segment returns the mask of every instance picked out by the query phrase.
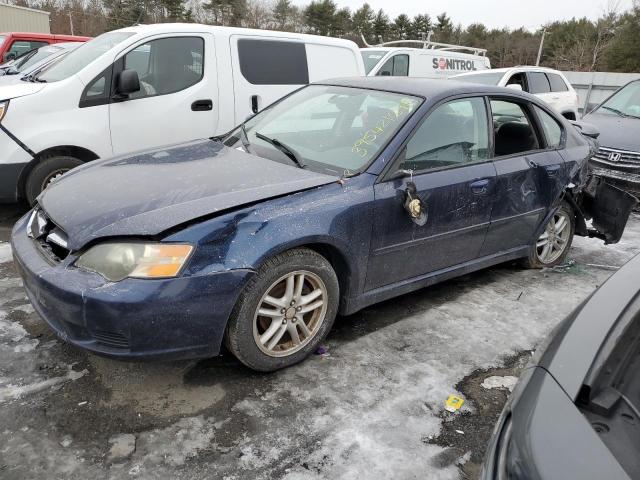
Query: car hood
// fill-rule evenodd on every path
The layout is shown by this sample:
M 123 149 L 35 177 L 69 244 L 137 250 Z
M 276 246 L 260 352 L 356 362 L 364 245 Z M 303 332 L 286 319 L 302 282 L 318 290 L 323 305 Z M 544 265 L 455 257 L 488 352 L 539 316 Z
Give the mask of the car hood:
M 73 170 L 48 187 L 38 198 L 38 203 L 51 220 L 67 234 L 67 247 L 74 252 L 96 238 L 126 236 L 152 236 L 195 219 L 238 207 L 334 182 L 338 177 L 317 173 L 248 154 L 241 150 L 228 148 L 217 142 L 205 140 L 90 163 Z
M 640 128 L 640 119 L 622 117 L 614 115 L 595 113 L 590 113 L 582 118 L 582 121 L 589 123 L 595 126 L 600 132 L 598 139 L 601 146 L 617 149 L 632 151 L 640 151 L 640 138 L 635 134 Z
M 4 100 L 8 100 L 36 93 L 45 88 L 46 84 L 42 83 L 22 82 L 2 82 L 0 85 L 0 101 Z M 10 76 L 4 76 L 1 78 L 15 77 L 14 74 Z

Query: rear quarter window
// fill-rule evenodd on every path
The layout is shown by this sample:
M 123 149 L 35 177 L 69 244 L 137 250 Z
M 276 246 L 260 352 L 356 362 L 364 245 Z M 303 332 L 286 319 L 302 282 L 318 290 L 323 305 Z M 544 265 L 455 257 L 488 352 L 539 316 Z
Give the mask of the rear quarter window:
M 568 87 L 562 77 L 558 74 L 548 73 L 547 76 L 549 80 L 550 85 L 553 92 L 559 92 L 568 91 Z
M 309 83 L 309 73 L 305 43 L 274 40 L 239 39 L 237 43 L 240 70 L 245 79 L 250 83 L 256 85 L 300 85 Z

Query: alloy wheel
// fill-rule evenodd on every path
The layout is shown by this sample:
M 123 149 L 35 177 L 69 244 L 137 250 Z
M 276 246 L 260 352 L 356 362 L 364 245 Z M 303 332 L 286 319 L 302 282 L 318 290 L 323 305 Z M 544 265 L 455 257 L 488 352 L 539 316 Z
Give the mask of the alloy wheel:
M 539 261 L 544 264 L 550 264 L 560 258 L 566 249 L 571 236 L 571 220 L 568 213 L 562 209 L 556 213 L 548 223 L 545 230 L 536 242 L 536 254 Z
M 282 276 L 268 288 L 258 304 L 254 317 L 253 328 L 253 333 L 256 344 L 263 353 L 273 357 L 281 357 L 290 355 L 302 349 L 312 340 L 319 330 L 326 316 L 328 300 L 327 288 L 319 276 L 309 271 L 295 271 Z

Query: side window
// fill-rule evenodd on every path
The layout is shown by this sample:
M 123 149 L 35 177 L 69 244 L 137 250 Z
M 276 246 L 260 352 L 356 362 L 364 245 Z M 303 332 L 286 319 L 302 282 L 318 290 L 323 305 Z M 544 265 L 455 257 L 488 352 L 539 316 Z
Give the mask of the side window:
M 409 56 L 405 54 L 398 54 L 388 59 L 378 72 L 376 76 L 408 76 L 409 72 Z
M 173 37 L 154 40 L 139 46 L 125 55 L 124 60 L 124 68 L 135 70 L 139 75 L 141 90 L 129 97 L 132 99 L 174 93 L 185 89 L 199 82 L 203 77 L 204 40 L 199 37 Z
M 544 73 L 540 72 L 531 72 L 528 74 L 529 82 L 529 92 L 533 94 L 537 94 L 548 93 L 551 91 L 549 81 Z
M 81 96 L 79 107 L 83 108 L 107 104 L 109 103 L 111 91 L 111 81 L 113 68 L 111 65 L 91 81 L 85 88 Z
M 539 119 L 543 129 L 546 140 L 547 147 L 554 148 L 560 146 L 562 138 L 562 128 L 559 124 L 553 117 L 543 110 L 536 106 L 533 107 Z
M 506 83 L 506 85 L 513 85 L 511 84 L 519 85 L 522 89 L 523 91 L 527 91 L 525 77 L 524 73 L 520 72 L 520 73 L 513 74 Z
M 260 40 L 244 38 L 237 41 L 239 64 L 241 73 L 248 82 L 255 85 L 301 85 L 309 83 L 309 72 L 305 44 L 300 42 L 273 40 Z
M 406 147 L 403 161 L 400 168 L 421 171 L 438 168 L 459 166 L 483 161 L 489 157 L 488 144 L 488 131 L 486 109 L 484 99 L 477 97 L 451 101 L 438 107 L 427 117 L 413 134 Z
M 568 91 L 568 87 L 563 79 L 560 75 L 551 73 L 546 73 L 547 77 L 548 77 L 552 92 L 559 92 Z
M 513 155 L 519 153 L 539 149 L 539 143 L 534 130 L 522 105 L 514 102 L 503 100 L 496 100 L 492 99 L 490 103 L 491 105 L 494 133 L 494 140 L 495 156 L 500 156 Z

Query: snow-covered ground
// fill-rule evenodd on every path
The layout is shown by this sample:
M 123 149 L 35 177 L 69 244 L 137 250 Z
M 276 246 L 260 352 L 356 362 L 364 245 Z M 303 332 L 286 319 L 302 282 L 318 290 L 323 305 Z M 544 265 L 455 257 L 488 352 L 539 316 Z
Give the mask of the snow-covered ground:
M 98 358 L 59 342 L 53 337 L 28 304 L 11 264 L 10 245 L 0 242 L 0 478 L 149 478 L 290 479 L 460 479 L 458 464 L 470 459 L 469 451 L 442 463 L 442 448 L 428 442 L 440 432 L 445 401 L 462 378 L 478 369 L 501 365 L 506 357 L 534 348 L 557 323 L 620 266 L 640 250 L 640 218 L 633 217 L 620 244 L 606 247 L 596 240 L 576 238 L 570 257 L 576 262 L 570 268 L 545 271 L 524 270 L 514 265 L 499 266 L 374 306 L 350 317 L 340 318 L 326 343 L 329 356 L 315 356 L 296 367 L 267 376 L 248 371 L 228 356 L 199 362 L 129 364 Z M 475 411 L 476 406 L 468 400 L 462 411 Z

